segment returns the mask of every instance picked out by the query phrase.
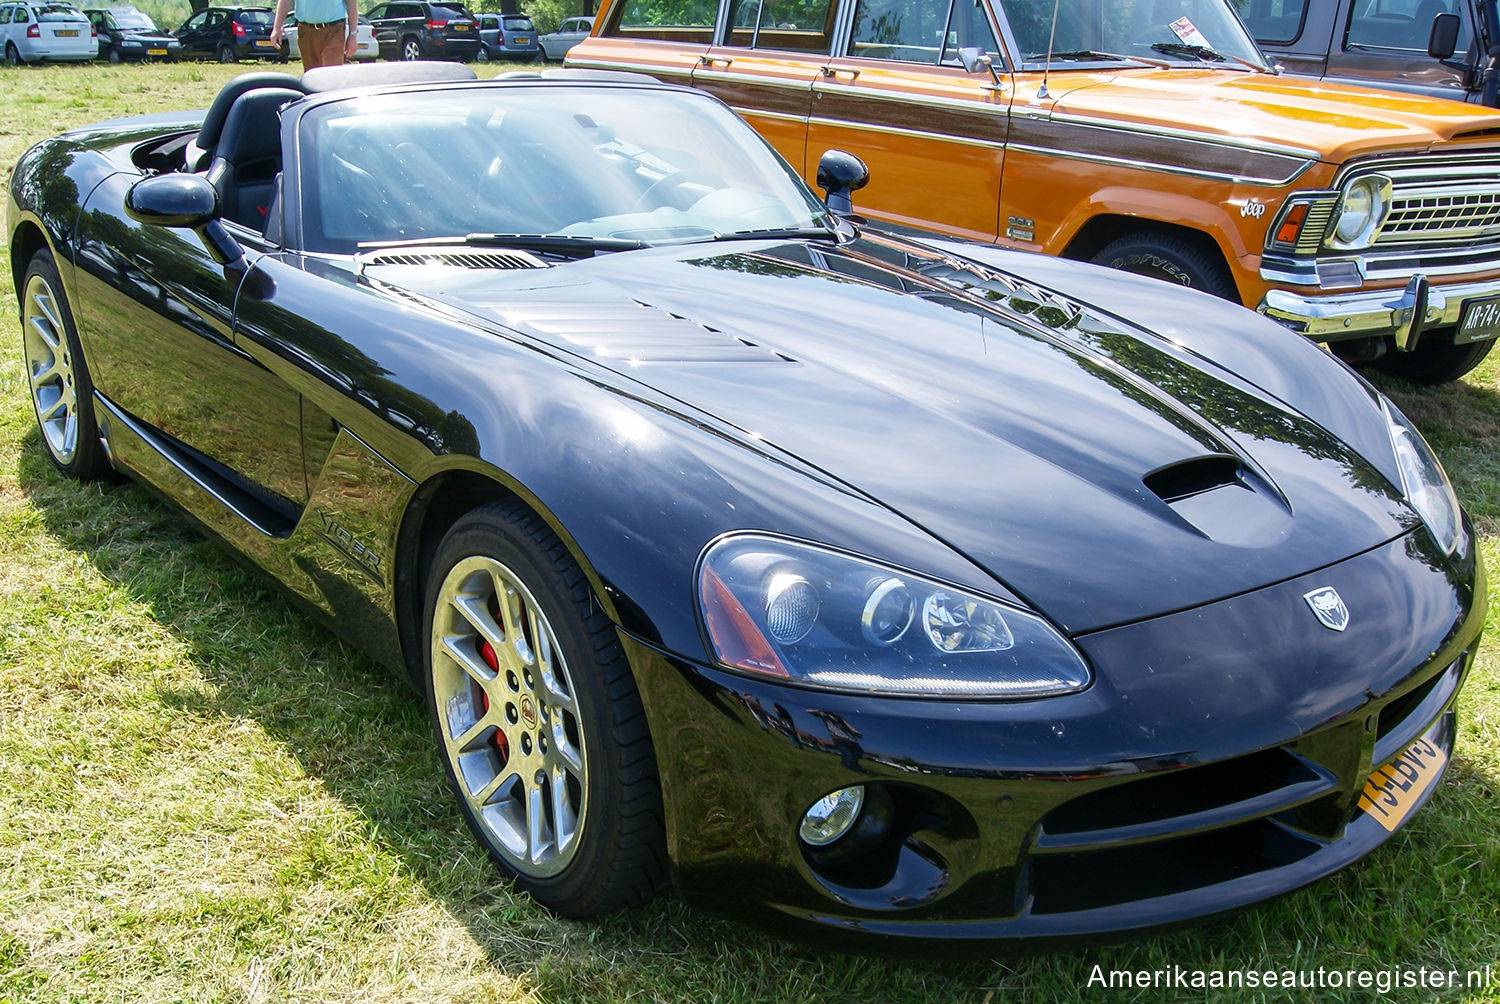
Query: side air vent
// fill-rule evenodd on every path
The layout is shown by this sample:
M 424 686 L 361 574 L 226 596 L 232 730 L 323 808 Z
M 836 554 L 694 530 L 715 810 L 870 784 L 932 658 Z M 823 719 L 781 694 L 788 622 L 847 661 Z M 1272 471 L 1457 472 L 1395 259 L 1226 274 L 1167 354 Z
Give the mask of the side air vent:
M 547 263 L 526 251 L 511 249 L 461 249 L 430 247 L 414 247 L 374 253 L 360 258 L 362 267 L 387 266 L 423 266 L 436 265 L 474 269 L 539 269 L 548 267 Z
M 1198 495 L 1216 488 L 1237 483 L 1240 478 L 1241 465 L 1237 458 L 1227 455 L 1207 455 L 1164 467 L 1146 475 L 1143 480 L 1148 489 L 1169 504 Z

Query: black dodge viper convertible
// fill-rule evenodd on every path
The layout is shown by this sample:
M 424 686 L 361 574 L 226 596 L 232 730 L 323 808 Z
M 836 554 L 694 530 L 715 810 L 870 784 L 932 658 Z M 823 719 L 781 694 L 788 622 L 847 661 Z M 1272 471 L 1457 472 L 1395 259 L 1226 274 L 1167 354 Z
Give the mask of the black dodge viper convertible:
M 44 446 L 62 472 L 85 479 L 118 470 L 151 485 L 426 695 L 436 748 L 469 826 L 505 872 L 549 909 L 584 917 L 642 901 L 668 881 L 687 899 L 855 945 L 1051 938 L 1171 923 L 1256 902 L 1328 874 L 1385 841 L 1433 791 L 1455 741 L 1453 706 L 1480 637 L 1485 594 L 1472 531 L 1428 445 L 1389 401 L 1317 347 L 1235 306 L 1115 271 L 861 226 L 851 207 L 864 167 L 834 151 L 821 164 L 828 205 L 715 98 L 625 74 L 553 71 L 475 82 L 463 67 L 416 64 L 237 77 L 205 112 L 123 119 L 71 132 L 26 152 L 9 183 L 9 237 L 32 397 Z

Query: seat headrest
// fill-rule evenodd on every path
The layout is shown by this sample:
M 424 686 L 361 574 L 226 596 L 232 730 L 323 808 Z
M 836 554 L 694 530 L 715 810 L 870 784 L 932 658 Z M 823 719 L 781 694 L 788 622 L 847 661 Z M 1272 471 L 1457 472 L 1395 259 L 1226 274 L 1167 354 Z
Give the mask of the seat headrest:
M 202 151 L 211 151 L 216 146 L 231 108 L 240 96 L 248 91 L 263 88 L 284 88 L 294 90 L 299 94 L 306 93 L 306 89 L 300 79 L 290 74 L 277 72 L 257 71 L 237 76 L 223 86 L 206 113 L 196 140 L 197 147 Z
M 303 97 L 303 91 L 280 87 L 267 87 L 245 92 L 236 99 L 226 118 L 214 154 L 214 161 L 225 160 L 235 164 L 242 164 L 254 160 L 277 155 L 281 150 L 280 129 L 280 111 L 287 103 Z

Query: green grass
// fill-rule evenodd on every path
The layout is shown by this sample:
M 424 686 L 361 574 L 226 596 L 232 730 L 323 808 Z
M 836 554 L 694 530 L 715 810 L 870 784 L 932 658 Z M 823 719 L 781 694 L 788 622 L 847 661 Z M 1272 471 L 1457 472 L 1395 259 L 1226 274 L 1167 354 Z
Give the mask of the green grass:
M 1500 677 L 1487 651 L 1463 695 L 1461 737 L 1447 779 L 1424 810 L 1383 849 L 1326 882 L 1236 917 L 1110 947 L 959 963 L 846 958 L 785 943 L 664 899 L 588 925 L 557 920 L 508 890 L 469 839 L 445 791 L 418 701 L 403 685 L 311 623 L 145 491 L 126 483 L 85 488 L 59 478 L 42 455 L 25 395 L 15 297 L 0 255 L 0 633 L 0 1002 L 180 1001 L 916 1002 L 1375 1000 L 1373 991 L 1111 991 L 1086 985 L 1096 964 L 1104 969 L 1373 969 L 1389 966 L 1470 969 L 1500 960 Z M 0 162 L 10 166 L 30 143 L 67 127 L 131 112 L 205 106 L 233 66 L 62 67 L 0 72 Z M 1500 366 L 1492 361 L 1460 384 L 1422 393 L 1385 385 L 1432 439 L 1479 524 L 1491 582 L 1500 581 Z M 1441 999 L 1500 1002 L 1500 986 Z M 1433 992 L 1408 991 L 1395 1000 L 1432 1000 Z

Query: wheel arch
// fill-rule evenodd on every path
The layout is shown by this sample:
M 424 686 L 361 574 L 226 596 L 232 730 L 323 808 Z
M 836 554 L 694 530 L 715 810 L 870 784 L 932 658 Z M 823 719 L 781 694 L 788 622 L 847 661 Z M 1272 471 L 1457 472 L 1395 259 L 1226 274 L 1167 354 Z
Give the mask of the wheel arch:
M 588 579 L 592 595 L 612 622 L 619 626 L 619 619 L 598 574 L 576 540 L 544 502 L 508 474 L 469 458 L 467 463 L 456 463 L 426 476 L 408 498 L 400 518 L 393 569 L 393 604 L 404 664 L 411 681 L 420 688 L 423 668 L 423 608 L 431 567 L 439 545 L 450 528 L 469 512 L 488 504 L 520 502 L 542 519 L 565 547 Z
M 20 291 L 28 264 L 37 251 L 45 248 L 52 252 L 55 261 L 57 256 L 40 225 L 29 215 L 23 218 L 12 234 L 10 245 L 10 263 L 14 290 Z

